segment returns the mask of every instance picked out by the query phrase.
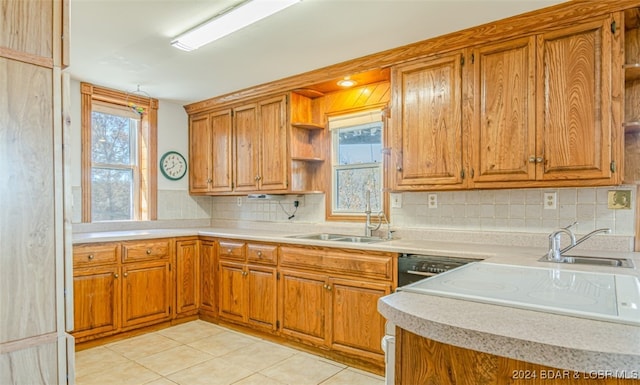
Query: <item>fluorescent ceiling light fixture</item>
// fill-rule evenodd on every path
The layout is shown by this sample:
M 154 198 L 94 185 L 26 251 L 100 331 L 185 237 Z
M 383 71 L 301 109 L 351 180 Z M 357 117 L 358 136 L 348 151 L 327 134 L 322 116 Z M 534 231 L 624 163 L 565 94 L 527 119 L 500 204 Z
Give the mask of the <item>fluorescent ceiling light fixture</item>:
M 230 10 L 217 16 L 210 20 L 182 34 L 173 40 L 171 43 L 174 47 L 187 51 L 191 51 L 243 28 L 249 25 L 274 14 L 302 0 L 249 0 Z

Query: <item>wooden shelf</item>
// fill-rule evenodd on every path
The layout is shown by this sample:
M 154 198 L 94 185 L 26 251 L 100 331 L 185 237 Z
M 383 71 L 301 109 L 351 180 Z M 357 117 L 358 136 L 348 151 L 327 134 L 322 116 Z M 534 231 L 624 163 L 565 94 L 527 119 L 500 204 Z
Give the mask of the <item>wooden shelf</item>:
M 291 160 L 296 161 L 311 162 L 315 163 L 319 163 L 324 162 L 324 159 L 315 157 L 299 157 L 293 156 L 292 155 Z
M 640 63 L 635 63 L 633 64 L 626 64 L 623 66 L 625 70 L 625 81 L 630 81 L 639 80 L 640 78 Z
M 294 122 L 290 124 L 294 127 L 295 127 L 308 130 L 324 130 L 324 126 L 313 123 L 311 123 Z
M 623 124 L 625 134 L 636 133 L 640 132 L 640 121 L 635 121 L 633 122 L 627 122 Z

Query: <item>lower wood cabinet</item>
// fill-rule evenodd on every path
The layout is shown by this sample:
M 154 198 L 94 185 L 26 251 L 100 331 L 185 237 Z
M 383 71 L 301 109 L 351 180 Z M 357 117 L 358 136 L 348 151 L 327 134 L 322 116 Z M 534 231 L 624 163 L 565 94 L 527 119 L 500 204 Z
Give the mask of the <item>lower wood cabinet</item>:
M 320 347 L 340 352 L 379 364 L 383 363 L 383 352 L 381 348 L 381 340 L 384 335 L 384 319 L 377 311 L 377 302 L 380 297 L 391 293 L 393 286 L 393 255 L 388 253 L 370 252 L 355 250 L 346 250 L 326 248 L 281 246 L 280 258 L 280 334 Z M 367 279 L 368 275 L 379 279 Z
M 74 330 L 73 334 L 76 339 L 91 335 L 114 333 L 119 328 L 121 288 L 120 281 L 120 268 L 116 266 L 105 266 L 90 268 L 74 269 Z
M 176 241 L 175 284 L 175 297 L 176 301 L 175 310 L 177 316 L 184 316 L 197 314 L 200 306 L 201 291 L 200 284 L 202 277 L 200 272 L 201 264 L 199 241 L 197 238 Z
M 162 321 L 171 319 L 171 301 L 170 264 L 168 259 L 161 261 L 128 265 L 122 267 L 122 325 L 123 329 L 129 329 L 134 326 L 150 323 L 154 321 Z
M 74 246 L 74 329 L 72 333 L 77 342 L 81 342 L 110 335 L 143 326 L 170 320 L 171 316 L 172 292 L 173 285 L 171 268 L 173 240 L 169 239 L 83 244 Z
M 327 275 L 291 270 L 281 270 L 280 296 L 281 300 L 281 326 L 280 330 L 281 334 L 303 341 L 310 342 L 319 346 L 328 346 L 328 325 L 327 320 L 329 312 L 328 302 Z
M 372 364 L 381 371 L 383 355 L 380 345 L 384 332 L 384 319 L 377 311 L 377 302 L 380 297 L 391 293 L 395 283 L 395 254 L 360 250 L 291 245 L 226 239 L 185 237 L 174 239 L 97 243 L 74 246 L 74 277 L 75 329 L 73 333 L 77 341 L 81 342 L 197 314 L 234 323 L 259 331 L 277 335 Z
M 250 244 L 246 245 L 235 242 L 219 241 L 219 271 L 218 276 L 219 292 L 219 316 L 224 319 L 240 323 L 259 329 L 272 332 L 277 330 L 277 270 L 275 266 L 277 251 L 277 246 L 264 244 Z M 257 263 L 248 263 L 249 260 Z
M 217 265 L 216 252 L 216 244 L 215 240 L 201 240 L 199 246 L 200 266 L 199 270 L 200 276 L 200 304 L 199 313 L 212 317 L 216 317 L 218 312 L 217 299 L 216 276 Z
M 329 282 L 330 302 L 332 318 L 330 339 L 332 349 L 344 352 L 372 358 L 379 358 L 383 353 L 381 349 L 381 340 L 385 333 L 385 320 L 377 310 L 377 303 L 379 298 L 392 293 L 392 287 L 390 283 L 380 283 L 349 279 L 330 278 Z

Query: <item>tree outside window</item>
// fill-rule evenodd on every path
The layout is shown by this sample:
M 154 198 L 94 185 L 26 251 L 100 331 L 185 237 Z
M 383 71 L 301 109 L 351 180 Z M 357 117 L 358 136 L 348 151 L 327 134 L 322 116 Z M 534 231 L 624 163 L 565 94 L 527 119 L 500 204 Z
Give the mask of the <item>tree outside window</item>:
M 93 222 L 127 220 L 156 220 L 155 185 L 157 174 L 155 165 L 157 156 L 155 147 L 157 108 L 157 99 L 134 97 L 126 93 L 105 89 L 82 82 L 82 129 L 83 157 L 82 168 L 83 222 Z
M 383 125 L 380 110 L 375 110 L 333 117 L 329 117 L 329 127 L 331 131 L 332 143 L 332 180 L 331 203 L 331 216 L 358 218 L 363 217 L 367 202 L 368 195 L 372 213 L 383 211 L 383 197 L 382 190 L 383 173 L 382 163 Z

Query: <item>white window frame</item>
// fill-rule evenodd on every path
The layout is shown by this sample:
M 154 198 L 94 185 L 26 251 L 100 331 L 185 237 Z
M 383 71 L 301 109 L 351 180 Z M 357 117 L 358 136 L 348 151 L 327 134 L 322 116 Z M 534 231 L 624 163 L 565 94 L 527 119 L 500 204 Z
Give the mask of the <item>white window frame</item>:
M 338 148 L 339 142 L 339 133 L 348 130 L 362 128 L 362 126 L 370 125 L 374 124 L 379 125 L 382 131 L 381 136 L 381 150 L 384 146 L 384 121 L 381 109 L 369 110 L 329 117 L 328 122 L 331 138 L 331 191 L 329 195 L 327 219 L 350 220 L 361 220 L 365 217 L 364 210 L 352 211 L 354 210 L 341 210 L 337 208 L 338 188 L 338 175 L 339 171 L 351 169 L 378 169 L 379 191 L 376 192 L 379 197 L 379 203 L 380 211 L 384 210 L 385 205 L 383 193 L 384 181 L 384 177 L 382 157 L 380 162 L 376 162 L 342 165 L 340 164 Z M 363 188 L 362 193 L 364 197 L 365 192 Z M 372 193 L 372 197 L 376 195 Z

